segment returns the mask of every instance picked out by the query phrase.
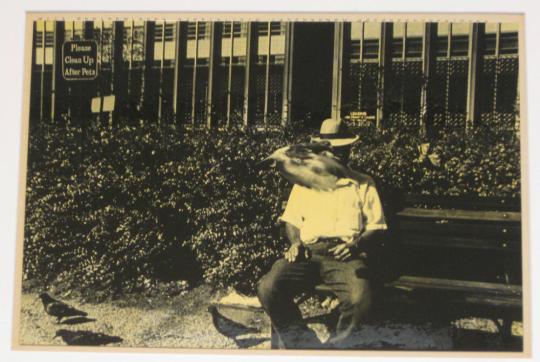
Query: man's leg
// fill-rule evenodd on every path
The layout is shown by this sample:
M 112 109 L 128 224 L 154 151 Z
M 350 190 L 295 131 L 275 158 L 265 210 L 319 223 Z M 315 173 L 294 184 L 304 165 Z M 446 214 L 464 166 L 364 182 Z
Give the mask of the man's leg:
M 367 318 L 372 301 L 372 292 L 370 283 L 367 277 L 367 269 L 364 260 L 359 259 L 343 262 L 335 260 L 330 257 L 327 257 L 321 261 L 321 274 L 323 281 L 326 285 L 330 286 L 340 302 L 339 310 L 340 314 L 335 332 L 327 342 L 329 346 L 337 348 L 353 348 L 359 341 L 354 340 L 354 333 L 358 328 Z
M 318 278 L 319 274 L 318 267 L 314 264 L 310 262 L 289 262 L 284 259 L 280 259 L 274 263 L 271 270 L 259 281 L 258 288 L 258 297 L 263 307 L 271 319 L 273 329 L 278 335 L 281 342 L 285 348 L 316 348 L 320 347 L 320 342 L 313 331 L 309 329 L 303 321 L 299 308 L 294 301 L 294 297 L 302 292 L 312 290 L 319 280 Z

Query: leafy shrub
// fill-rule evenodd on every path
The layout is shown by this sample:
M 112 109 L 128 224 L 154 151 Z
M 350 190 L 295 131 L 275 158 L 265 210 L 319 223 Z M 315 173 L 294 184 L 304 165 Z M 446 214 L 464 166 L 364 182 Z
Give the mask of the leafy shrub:
M 303 139 L 302 132 L 287 130 L 263 133 L 250 130 L 182 130 L 169 125 L 143 124 L 125 124 L 111 129 L 95 125 L 82 128 L 58 124 L 50 125 L 42 124 L 31 131 L 29 147 L 24 254 L 24 275 L 26 279 L 36 279 L 46 284 L 60 282 L 67 287 L 85 291 L 87 298 L 113 296 L 120 293 L 168 291 L 172 294 L 185 287 L 174 284 L 176 280 L 205 281 L 217 286 L 233 285 L 245 291 L 253 290 L 255 283 L 285 248 L 275 223 L 281 211 L 282 201 L 287 198 L 290 186 L 272 170 L 258 170 L 254 165 L 276 148 Z M 431 143 L 431 149 L 441 157 L 441 167 L 435 167 L 418 160 L 418 145 L 426 141 L 415 129 L 403 126 L 378 133 L 368 130 L 361 131 L 361 140 L 354 148 L 350 165 L 377 178 L 382 194 L 389 190 L 439 195 L 465 195 L 519 197 L 519 143 L 514 134 L 483 127 L 466 136 L 455 130 L 443 130 Z
M 85 290 L 110 290 L 113 294 L 145 290 L 149 288 L 147 281 L 168 278 L 198 279 L 200 273 L 207 281 L 217 285 L 234 284 L 249 290 L 266 266 L 281 250 L 275 224 L 289 186 L 271 170 L 255 171 L 254 165 L 275 148 L 290 142 L 292 136 L 283 131 L 269 134 L 231 130 L 220 132 L 197 130 L 188 133 L 172 128 L 161 128 L 156 125 L 147 124 L 140 126 L 125 125 L 111 130 L 100 127 L 78 128 L 65 125 L 44 125 L 31 135 L 27 191 L 27 214 L 25 234 L 25 277 L 51 282 L 63 271 L 69 271 L 69 285 Z
M 448 127 L 441 128 L 435 135 L 429 138 L 420 135 L 415 125 L 402 125 L 398 128 L 387 128 L 380 132 L 369 130 L 359 131 L 361 139 L 353 148 L 350 167 L 369 173 L 377 179 L 380 188 L 384 191 L 397 191 L 401 193 L 424 194 L 438 196 L 461 196 L 515 198 L 520 198 L 520 145 L 518 136 L 515 131 L 508 130 L 494 122 L 489 124 L 481 125 L 466 134 L 463 129 Z M 440 166 L 432 165 L 428 159 L 420 160 L 420 152 L 418 146 L 424 143 L 430 143 L 430 153 L 436 153 L 440 160 Z

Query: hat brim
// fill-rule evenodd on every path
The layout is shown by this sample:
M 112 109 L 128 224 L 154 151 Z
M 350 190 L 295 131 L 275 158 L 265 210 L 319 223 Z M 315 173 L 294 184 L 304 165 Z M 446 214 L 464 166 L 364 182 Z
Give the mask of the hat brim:
M 355 137 L 347 138 L 326 138 L 316 137 L 312 136 L 311 139 L 312 142 L 329 142 L 332 147 L 339 147 L 348 146 L 353 144 L 359 140 L 359 136 L 357 134 Z

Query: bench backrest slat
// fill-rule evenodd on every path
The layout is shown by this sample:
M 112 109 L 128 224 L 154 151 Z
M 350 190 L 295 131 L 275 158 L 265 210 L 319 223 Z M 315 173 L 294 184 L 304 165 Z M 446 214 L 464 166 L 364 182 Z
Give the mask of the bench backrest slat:
M 522 289 L 520 285 L 494 283 L 471 281 L 465 281 L 448 279 L 406 276 L 399 278 L 399 283 L 402 285 L 408 285 L 411 287 L 420 287 L 432 289 L 457 290 L 464 291 L 470 291 L 480 295 L 480 293 L 493 294 L 503 296 L 522 296 Z
M 411 207 L 418 206 L 425 206 L 434 208 L 451 209 L 474 210 L 485 210 L 508 211 L 520 211 L 521 207 L 520 199 L 512 198 L 480 197 L 439 196 L 415 194 L 407 195 L 404 200 L 405 206 Z
M 493 238 L 501 240 L 521 240 L 521 228 L 519 224 L 492 222 L 476 222 L 469 220 L 436 220 L 408 218 L 403 218 L 399 220 L 399 231 L 401 235 L 427 234 L 434 237 L 453 235 L 462 237 L 483 238 Z
M 408 207 L 397 213 L 397 217 L 403 217 L 426 218 L 434 219 L 438 218 L 441 219 L 472 220 L 491 221 L 504 222 L 521 222 L 521 212 L 512 212 L 488 211 L 466 210 L 440 209 L 424 209 Z
M 514 241 L 501 239 L 501 240 L 485 238 L 481 238 L 461 237 L 449 235 L 448 236 L 442 235 L 435 236 L 428 234 L 420 234 L 402 235 L 400 245 L 409 245 L 431 247 L 431 248 L 438 247 L 468 249 L 478 249 L 504 251 L 521 252 L 521 245 L 519 241 Z

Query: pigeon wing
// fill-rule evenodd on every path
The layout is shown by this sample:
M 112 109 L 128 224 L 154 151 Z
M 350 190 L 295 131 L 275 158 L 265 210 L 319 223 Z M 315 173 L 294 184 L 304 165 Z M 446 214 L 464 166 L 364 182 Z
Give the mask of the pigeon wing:
M 290 146 L 285 152 L 286 156 L 293 158 L 298 158 L 303 159 L 310 158 L 314 155 L 320 154 L 324 152 L 332 152 L 332 150 L 329 143 L 302 143 Z
M 306 169 L 310 170 L 311 182 L 316 189 L 325 190 L 335 189 L 337 181 L 341 178 L 349 177 L 348 169 L 335 159 L 332 157 L 328 157 L 324 155 L 316 155 L 311 159 L 306 162 L 307 166 Z
M 313 184 L 314 182 L 312 176 L 306 172 L 304 167 L 291 167 L 291 165 L 279 164 L 278 166 L 278 170 L 282 177 L 294 184 L 297 184 L 301 186 L 309 188 L 313 188 Z M 293 165 L 296 164 L 292 161 Z
M 112 343 L 117 343 L 123 341 L 122 337 L 107 335 L 108 334 L 89 332 L 88 333 L 84 341 L 85 345 L 104 345 Z
M 342 178 L 349 177 L 349 173 L 347 168 L 339 162 L 339 161 L 332 157 L 328 157 L 328 156 L 324 154 L 322 155 L 317 155 L 316 161 L 323 165 L 322 168 L 323 172 L 329 173 L 329 174 L 333 175 L 338 178 Z
M 50 303 L 47 307 L 47 313 L 53 316 L 61 317 L 74 316 L 85 316 L 88 314 L 85 312 L 77 309 L 65 303 L 61 302 Z
M 333 169 L 336 167 L 331 167 L 327 164 L 322 162 L 321 158 L 316 158 L 318 159 L 311 160 L 310 164 L 308 168 L 310 170 L 309 177 L 312 188 L 324 191 L 332 190 L 336 188 L 338 179 L 341 177 L 341 172 L 336 172 L 340 169 Z
M 337 180 L 346 175 L 346 168 L 334 159 L 326 156 L 311 153 L 303 159 L 291 159 L 287 162 L 283 162 L 278 165 L 278 170 L 282 176 L 291 182 L 308 188 L 325 191 L 335 189 Z
M 88 337 L 83 333 L 78 333 L 80 334 L 75 334 L 71 336 L 70 335 L 69 341 L 66 341 L 67 344 L 72 345 L 89 345 L 88 341 L 87 343 Z
M 331 152 L 332 151 L 332 147 L 329 141 L 319 141 L 321 142 L 316 142 L 304 143 L 305 147 L 309 148 L 314 153 L 319 154 L 322 152 L 327 151 Z
M 297 145 L 293 145 L 288 148 L 285 152 L 286 156 L 292 159 L 304 159 L 308 157 L 311 153 L 311 151 L 307 148 L 302 145 L 303 144 L 299 144 Z

